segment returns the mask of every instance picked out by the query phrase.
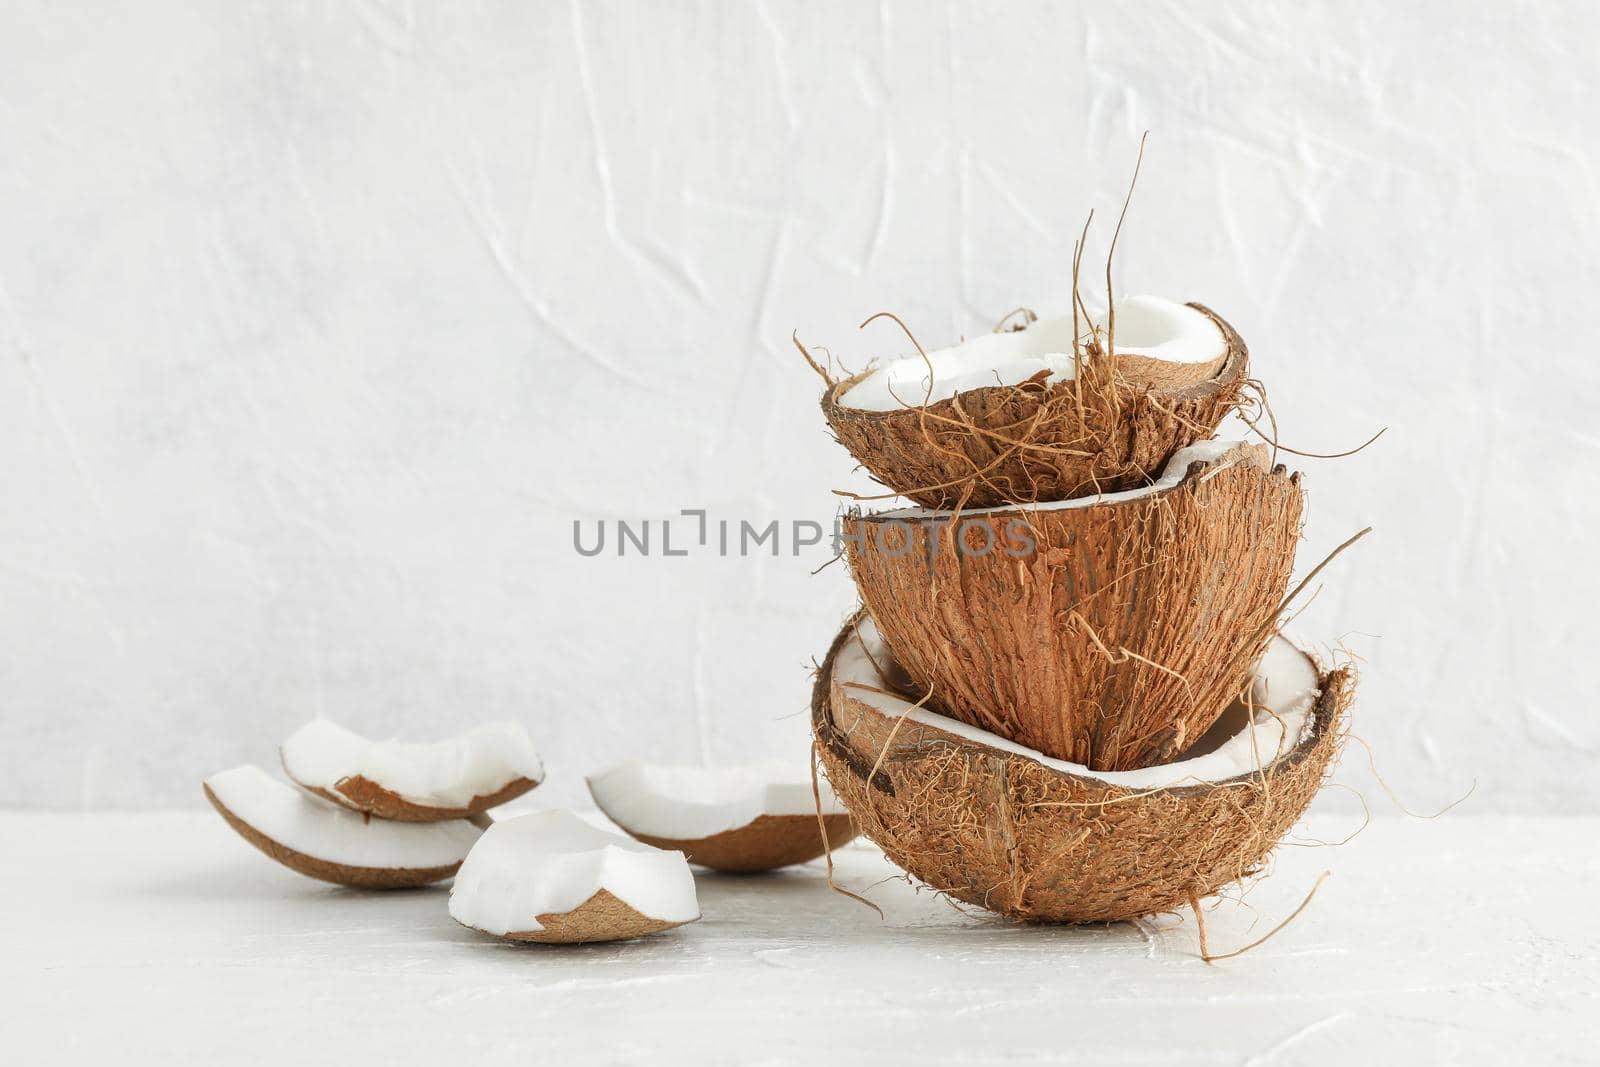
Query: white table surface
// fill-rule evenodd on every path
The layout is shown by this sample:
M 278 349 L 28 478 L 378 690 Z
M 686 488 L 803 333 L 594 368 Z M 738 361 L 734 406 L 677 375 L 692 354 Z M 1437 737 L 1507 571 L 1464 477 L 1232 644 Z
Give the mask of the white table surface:
M 450 921 L 444 890 L 368 894 L 324 886 L 278 867 L 237 839 L 213 814 L 156 815 L 0 815 L 3 854 L 0 1060 L 13 1064 L 90 1061 L 427 1063 L 772 1062 L 1393 1063 L 1594 1063 L 1600 1054 L 1600 916 L 1596 903 L 1600 819 L 1499 820 L 1453 814 L 1437 821 L 1379 820 L 1345 848 L 1282 848 L 1274 875 L 1208 915 L 1214 949 L 1245 944 L 1294 908 L 1322 868 L 1335 872 L 1300 919 L 1250 955 L 1210 966 L 1197 958 L 1194 921 L 1186 915 L 1103 927 L 1022 927 L 961 910 L 905 883 L 871 846 L 853 845 L 839 854 L 840 880 L 883 906 L 886 919 L 828 889 L 820 863 L 765 877 L 701 876 L 702 921 L 638 943 L 556 948 L 496 943 Z M 1350 820 L 1320 818 L 1299 835 L 1343 836 Z

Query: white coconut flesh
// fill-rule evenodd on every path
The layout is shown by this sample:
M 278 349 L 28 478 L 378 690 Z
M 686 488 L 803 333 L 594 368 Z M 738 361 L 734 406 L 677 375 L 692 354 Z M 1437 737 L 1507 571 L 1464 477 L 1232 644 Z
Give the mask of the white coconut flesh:
M 210 776 L 204 782 L 218 803 L 242 823 L 281 846 L 308 857 L 341 866 L 382 870 L 409 870 L 445 867 L 461 863 L 480 836 L 480 829 L 464 819 L 429 823 L 405 823 L 374 819 L 309 794 L 278 779 L 255 765 L 245 765 Z
M 1036 321 L 1023 330 L 982 335 L 945 349 L 893 361 L 873 371 L 839 397 L 840 406 L 869 411 L 887 411 L 930 404 L 979 387 L 1017 385 L 1044 371 L 1046 384 L 1073 379 L 1074 318 L 1069 315 Z M 1227 352 L 1227 339 L 1212 319 L 1189 305 L 1153 296 L 1129 296 L 1116 302 L 1114 352 L 1118 355 L 1138 356 L 1181 365 L 1202 365 L 1221 359 Z M 1089 337 L 1080 320 L 1080 341 Z
M 300 785 L 335 792 L 341 781 L 360 776 L 418 806 L 465 809 L 475 797 L 491 796 L 519 779 L 543 780 L 543 764 L 529 736 L 521 726 L 507 722 L 488 723 L 452 738 L 430 743 L 409 743 L 396 740 L 373 741 L 327 719 L 314 719 L 291 735 L 280 747 L 285 771 Z
M 600 829 L 567 811 L 549 810 L 497 821 L 482 835 L 455 876 L 449 903 L 450 915 L 463 924 L 495 935 L 542 930 L 538 917 L 573 912 L 603 889 L 647 919 L 671 923 L 691 922 L 700 915 L 692 874 L 682 852 L 664 850 Z
M 1129 771 L 1091 771 L 1084 765 L 1054 758 L 958 720 L 946 717 L 879 690 L 889 688 L 879 671 L 880 664 L 893 673 L 891 654 L 871 618 L 864 618 L 835 658 L 833 681 L 874 713 L 931 727 L 991 748 L 1021 756 L 1058 771 L 1135 791 L 1218 782 L 1257 771 L 1292 751 L 1312 727 L 1312 710 L 1319 691 L 1319 674 L 1310 658 L 1283 637 L 1275 637 L 1254 670 L 1249 704 L 1239 701 L 1179 759 L 1168 763 Z
M 1257 447 L 1244 440 L 1207 440 L 1179 449 L 1167 462 L 1160 477 L 1153 483 L 1133 489 L 1054 501 L 1020 504 L 1005 504 L 992 507 L 961 509 L 962 519 L 1007 512 L 1031 512 L 1066 510 L 1133 501 L 1172 489 L 1181 483 L 1194 463 L 1208 463 L 1220 459 L 1232 450 Z M 910 507 L 872 514 L 869 518 L 873 520 L 900 520 L 913 521 L 951 516 L 952 512 L 915 507 Z
M 713 768 L 648 764 L 632 759 L 588 778 L 588 784 L 597 804 L 606 815 L 629 832 L 674 841 L 695 841 L 748 825 L 762 816 L 816 816 L 816 802 L 807 765 L 786 761 L 769 761 Z M 847 814 L 825 782 L 818 779 L 823 814 Z

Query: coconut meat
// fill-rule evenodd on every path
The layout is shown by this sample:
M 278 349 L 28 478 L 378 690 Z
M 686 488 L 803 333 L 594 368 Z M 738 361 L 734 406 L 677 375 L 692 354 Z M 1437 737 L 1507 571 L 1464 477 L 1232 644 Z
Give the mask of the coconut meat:
M 877 665 L 888 668 L 893 659 L 873 620 L 866 616 L 834 659 L 833 678 L 849 695 L 875 712 L 896 720 L 903 715 L 910 721 L 962 737 L 987 747 L 1019 755 L 1061 772 L 1136 791 L 1218 782 L 1257 771 L 1293 750 L 1311 727 L 1313 706 L 1319 693 L 1319 675 L 1310 658 L 1285 638 L 1276 636 L 1254 670 L 1249 706 L 1239 702 L 1180 759 L 1165 764 L 1129 771 L 1091 771 L 1084 765 L 1050 757 L 989 732 L 877 690 L 888 688 Z
M 308 857 L 343 866 L 379 869 L 422 869 L 450 866 L 460 863 L 480 836 L 480 829 L 463 819 L 429 823 L 406 823 L 372 819 L 297 789 L 250 764 L 213 775 L 204 781 L 219 803 L 239 820 L 278 844 Z
M 809 774 L 791 761 L 775 760 L 715 768 L 650 764 L 631 759 L 587 779 L 597 804 L 608 817 L 631 833 L 677 841 L 693 841 L 748 825 L 760 816 L 815 816 L 817 807 Z M 846 814 L 825 781 L 818 779 L 823 814 Z
M 1023 330 L 981 335 L 951 347 L 891 362 L 873 371 L 837 398 L 842 407 L 873 411 L 887 411 L 930 404 L 979 387 L 1017 385 L 1045 371 L 1045 383 L 1071 380 L 1074 372 L 1074 318 L 1070 315 L 1036 321 Z M 1210 363 L 1225 356 L 1228 342 L 1211 318 L 1186 304 L 1152 296 L 1128 296 L 1116 302 L 1115 353 L 1191 365 Z M 1103 318 L 1095 324 L 1104 329 Z
M 700 917 L 692 873 L 682 852 L 662 850 L 603 830 L 566 811 L 547 810 L 496 822 L 482 835 L 455 876 L 449 903 L 450 915 L 461 923 L 494 935 L 541 930 L 537 916 L 569 913 L 604 889 L 646 918 L 679 924 Z
M 361 776 L 417 805 L 445 808 L 466 808 L 475 797 L 490 796 L 518 779 L 543 780 L 543 764 L 525 729 L 508 721 L 485 724 L 455 737 L 431 743 L 408 743 L 395 740 L 373 741 L 327 719 L 318 718 L 306 724 L 288 738 L 281 747 L 282 762 L 289 776 L 304 786 L 332 791 L 346 778 Z
M 1250 443 L 1242 440 L 1207 440 L 1179 449 L 1167 462 L 1160 477 L 1153 483 L 1133 489 L 1078 497 L 1062 500 L 1021 504 L 1006 504 L 985 508 L 962 509 L 960 515 L 964 518 L 1000 513 L 1066 510 L 1132 501 L 1169 490 L 1181 483 L 1194 463 L 1216 461 L 1233 449 L 1251 447 Z M 874 514 L 868 517 L 874 520 L 894 519 L 912 521 L 948 516 L 952 512 L 916 507 L 909 507 Z

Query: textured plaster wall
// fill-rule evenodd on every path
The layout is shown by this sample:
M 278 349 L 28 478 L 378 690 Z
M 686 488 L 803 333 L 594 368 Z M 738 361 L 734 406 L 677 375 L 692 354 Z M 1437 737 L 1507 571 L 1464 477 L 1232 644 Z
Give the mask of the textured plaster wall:
M 66 808 L 194 804 L 201 775 L 239 761 L 270 761 L 276 738 L 317 712 L 374 732 L 426 737 L 490 716 L 528 721 L 554 769 L 549 796 L 577 800 L 581 772 L 629 753 L 693 762 L 803 747 L 807 670 L 854 597 L 822 546 L 776 557 L 580 558 L 571 522 L 658 518 L 700 506 L 714 519 L 831 519 L 834 487 L 867 485 L 821 428 L 815 379 L 788 345 L 792 328 L 851 363 L 908 350 L 892 330 L 855 324 L 889 307 L 932 342 L 983 329 L 1018 303 L 1064 310 L 1071 240 L 1088 208 L 1115 209 L 1142 129 L 1152 145 L 1119 256 L 1119 285 L 1213 304 L 1247 336 L 1289 445 L 1339 451 L 1388 426 L 1381 443 L 1353 459 L 1305 462 L 1311 510 L 1302 571 L 1363 524 L 1378 532 L 1333 566 L 1298 628 L 1366 657 L 1357 731 L 1374 745 L 1385 775 L 1416 807 L 1438 806 L 1477 779 L 1479 809 L 1600 811 L 1594 674 L 1600 330 L 1595 317 L 1600 10 L 1577 4 L 753 4 L 15 3 L 0 9 L 0 805 Z M 1345 778 L 1384 806 L 1356 747 Z

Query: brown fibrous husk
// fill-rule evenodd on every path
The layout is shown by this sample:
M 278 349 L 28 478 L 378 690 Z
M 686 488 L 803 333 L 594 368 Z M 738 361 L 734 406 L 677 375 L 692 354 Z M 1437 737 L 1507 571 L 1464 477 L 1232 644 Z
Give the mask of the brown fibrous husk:
M 1248 369 L 1248 350 L 1237 332 L 1209 308 L 1190 303 L 1213 320 L 1225 336 L 1227 352 L 1213 376 L 1195 383 L 1183 377 L 1192 370 L 1140 357 L 1105 358 L 1097 338 L 1086 343 L 1080 372 L 1074 380 L 1047 384 L 1038 378 L 1016 385 L 977 388 L 924 406 L 914 405 L 890 411 L 868 411 L 843 406 L 840 398 L 866 374 L 829 384 L 820 405 L 835 436 L 867 470 L 892 491 L 931 508 L 976 507 L 1068 499 L 1092 493 L 1118 491 L 1149 483 L 1176 450 L 1208 437 L 1238 402 Z
M 914 720 L 897 721 L 862 702 L 832 676 L 835 658 L 853 634 L 853 621 L 839 634 L 818 675 L 811 705 L 819 757 L 830 784 L 861 830 L 896 864 L 938 891 L 1020 921 L 1115 922 L 1170 910 L 1259 873 L 1272 849 L 1302 815 L 1328 773 L 1342 742 L 1342 718 L 1354 694 L 1355 675 L 1347 668 L 1321 673 L 1312 726 L 1293 749 L 1253 773 L 1217 782 L 1134 792 L 1083 774 L 1073 774 Z
M 1302 504 L 1299 476 L 1271 466 L 1264 445 L 1238 445 L 1210 461 L 1193 463 L 1177 485 L 1131 498 L 1063 508 L 1021 508 L 979 513 L 849 514 L 843 521 L 844 546 L 862 599 L 898 659 L 932 708 L 1046 754 L 1100 770 L 1131 769 L 1169 761 L 1208 729 L 1240 690 L 1271 635 L 1294 561 Z
M 726 872 L 749 873 L 771 870 L 816 859 L 829 850 L 845 845 L 856 836 L 856 831 L 848 814 L 823 815 L 820 828 L 817 815 L 764 815 L 743 826 L 699 839 L 675 839 L 652 836 L 622 826 L 634 838 L 658 848 L 683 852 L 689 862 Z

